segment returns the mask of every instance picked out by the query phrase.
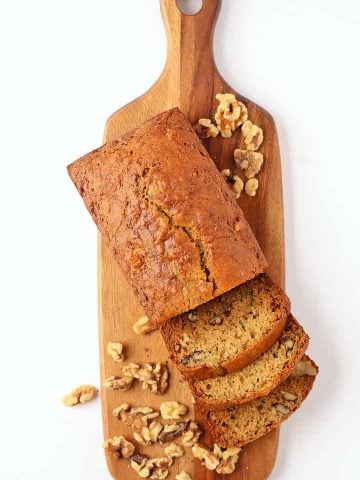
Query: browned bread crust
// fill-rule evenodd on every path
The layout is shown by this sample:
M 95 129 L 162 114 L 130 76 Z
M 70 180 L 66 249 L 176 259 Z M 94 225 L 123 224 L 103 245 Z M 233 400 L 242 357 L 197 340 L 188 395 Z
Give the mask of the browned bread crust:
M 232 405 L 243 404 L 261 396 L 265 396 L 287 378 L 296 365 L 303 357 L 309 342 L 309 337 L 294 317 L 290 314 L 284 330 L 274 345 L 256 360 L 240 370 L 220 377 L 190 382 L 190 387 L 196 403 L 208 409 L 219 410 Z
M 304 360 L 308 361 L 312 367 L 312 376 L 304 373 L 300 376 L 292 376 L 292 374 L 274 390 L 264 397 L 260 397 L 250 402 L 240 405 L 229 407 L 223 410 L 212 411 L 206 410 L 202 407 L 198 407 L 198 411 L 202 422 L 206 428 L 211 434 L 213 442 L 224 448 L 235 447 L 241 447 L 246 444 L 254 441 L 277 427 L 283 422 L 294 412 L 298 409 L 309 393 L 312 387 L 319 369 L 312 360 L 305 356 Z
M 194 309 L 190 314 L 196 318 L 190 317 L 188 313 L 172 318 L 161 327 L 161 332 L 171 358 L 183 375 L 190 380 L 197 380 L 214 377 L 239 370 L 255 360 L 271 347 L 282 333 L 290 310 L 290 302 L 285 294 L 266 274 L 262 274 L 215 299 Z M 220 325 L 211 325 L 211 320 L 217 316 L 221 321 Z
M 134 131 L 119 139 L 104 145 L 68 166 L 68 171 L 101 233 L 108 241 L 115 259 L 138 298 L 152 324 L 159 324 L 172 317 L 195 307 L 225 292 L 263 272 L 266 266 L 266 261 L 252 232 L 233 196 L 186 117 L 176 107 L 153 118 Z

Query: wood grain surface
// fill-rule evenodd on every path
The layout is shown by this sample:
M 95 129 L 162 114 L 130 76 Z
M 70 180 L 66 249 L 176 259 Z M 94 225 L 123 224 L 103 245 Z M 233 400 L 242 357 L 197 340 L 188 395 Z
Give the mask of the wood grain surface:
M 284 287 L 284 246 L 281 166 L 276 130 L 272 117 L 260 107 L 238 94 L 223 80 L 214 63 L 212 48 L 213 31 L 220 6 L 220 0 L 203 0 L 202 10 L 194 16 L 186 16 L 179 11 L 175 0 L 159 0 L 167 35 L 168 51 L 166 65 L 160 78 L 149 91 L 113 114 L 107 121 L 104 138 L 105 142 L 115 139 L 127 131 L 137 127 L 151 117 L 177 105 L 195 125 L 199 118 L 212 118 L 216 110 L 215 94 L 221 92 L 233 92 L 247 105 L 250 119 L 263 128 L 265 140 L 260 150 L 264 155 L 264 165 L 258 177 L 260 186 L 256 197 L 249 197 L 243 193 L 239 202 L 269 262 L 268 271 L 275 281 Z M 106 352 L 107 342 L 120 341 L 125 344 L 128 361 L 142 364 L 149 361 L 166 361 L 168 356 L 159 333 L 155 332 L 144 336 L 138 336 L 133 332 L 132 325 L 144 313 L 123 277 L 113 259 L 105 241 L 99 235 L 98 246 L 99 325 L 101 380 L 117 373 L 118 366 Z M 244 448 L 241 454 L 236 471 L 230 475 L 223 476 L 207 470 L 197 460 L 193 460 L 190 449 L 186 447 L 186 456 L 176 460 L 170 470 L 169 479 L 173 479 L 182 469 L 192 475 L 193 480 L 216 480 L 220 479 L 237 480 L 262 480 L 268 478 L 276 459 L 279 431 L 274 431 Z M 190 389 L 170 362 L 171 383 L 167 394 L 158 397 L 144 391 L 137 385 L 125 393 L 101 389 L 102 402 L 104 438 L 122 434 L 131 439 L 132 431 L 112 416 L 112 409 L 124 402 L 137 406 L 150 406 L 158 409 L 162 401 L 171 399 L 180 401 L 189 407 L 190 416 L 196 416 L 191 401 Z M 234 169 L 233 150 L 241 144 L 239 128 L 231 139 L 223 139 L 219 136 L 206 141 L 206 146 L 219 169 L 228 168 Z M 113 478 L 121 480 L 134 480 L 140 478 L 128 465 L 127 461 L 108 458 L 107 463 Z M 163 447 L 157 446 L 140 447 L 140 451 L 153 456 L 162 454 Z M 211 442 L 211 437 L 207 432 L 206 441 Z

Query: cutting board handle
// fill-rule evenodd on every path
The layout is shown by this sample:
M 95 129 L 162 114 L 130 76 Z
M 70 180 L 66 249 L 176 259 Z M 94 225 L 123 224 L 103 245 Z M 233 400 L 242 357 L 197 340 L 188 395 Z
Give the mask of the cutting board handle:
M 209 79 L 213 78 L 216 70 L 213 55 L 213 33 L 219 11 L 220 10 L 221 0 L 202 0 L 202 8 L 196 15 L 187 15 L 181 12 L 177 5 L 176 0 L 160 0 L 160 5 L 167 36 L 167 59 L 164 71 L 166 74 L 172 77 L 176 76 L 182 87 L 182 92 L 189 92 L 196 91 L 198 95 L 204 82 L 209 82 Z M 192 99 L 183 99 L 180 104 L 184 105 Z M 186 111 L 191 112 L 191 108 L 185 108 Z

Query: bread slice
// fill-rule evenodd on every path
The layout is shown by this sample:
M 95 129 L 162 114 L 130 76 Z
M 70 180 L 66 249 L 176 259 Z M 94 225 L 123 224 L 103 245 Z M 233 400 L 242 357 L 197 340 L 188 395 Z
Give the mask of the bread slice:
M 310 358 L 305 356 L 298 364 L 287 379 L 265 397 L 261 397 L 242 405 L 233 406 L 223 410 L 213 411 L 205 411 L 202 406 L 198 408 L 203 423 L 211 433 L 213 442 L 224 448 L 233 447 L 240 447 L 259 438 L 278 426 L 288 418 L 302 403 L 309 393 L 319 369 Z
M 200 306 L 188 313 L 172 318 L 161 327 L 162 334 L 172 360 L 185 377 L 195 379 L 209 378 L 238 370 L 253 361 L 272 346 L 280 335 L 286 322 L 290 307 L 289 300 L 283 291 L 266 275 L 262 274 L 215 299 Z
M 218 377 L 191 382 L 190 386 L 196 403 L 212 409 L 221 409 L 232 405 L 241 404 L 267 394 L 285 380 L 303 356 L 308 345 L 309 338 L 303 329 L 290 313 L 283 332 L 274 345 L 256 360 L 240 370 Z

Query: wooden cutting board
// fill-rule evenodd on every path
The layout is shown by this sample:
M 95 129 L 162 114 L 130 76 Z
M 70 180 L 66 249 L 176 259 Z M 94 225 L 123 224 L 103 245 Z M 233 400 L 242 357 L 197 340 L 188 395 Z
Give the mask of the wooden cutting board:
M 243 193 L 239 202 L 269 262 L 269 272 L 275 281 L 284 287 L 284 246 L 281 166 L 276 130 L 272 117 L 260 107 L 235 92 L 221 77 L 214 63 L 212 48 L 213 31 L 220 6 L 220 0 L 203 0 L 202 10 L 194 16 L 186 16 L 179 11 L 175 0 L 159 0 L 167 35 L 168 47 L 167 62 L 161 77 L 149 91 L 113 114 L 106 124 L 104 140 L 109 141 L 138 126 L 151 117 L 177 105 L 194 124 L 201 118 L 213 118 L 217 104 L 214 96 L 220 92 L 232 92 L 247 105 L 250 119 L 263 128 L 265 141 L 261 149 L 265 159 L 263 168 L 258 177 L 260 186 L 256 197 L 249 197 Z M 126 346 L 127 360 L 140 364 L 150 361 L 165 361 L 168 357 L 160 335 L 157 331 L 144 336 L 137 336 L 132 329 L 133 323 L 144 314 L 113 259 L 105 241 L 99 236 L 98 255 L 99 321 L 101 380 L 117 373 L 117 365 L 106 352 L 107 342 L 122 341 Z M 193 460 L 189 447 L 185 456 L 175 461 L 170 470 L 169 479 L 173 479 L 182 469 L 192 475 L 193 480 L 213 480 L 222 478 L 230 480 L 262 480 L 268 477 L 273 467 L 277 452 L 279 432 L 274 431 L 243 449 L 235 473 L 223 476 L 204 469 L 198 460 Z M 126 392 L 102 390 L 102 402 L 104 439 L 124 433 L 130 440 L 133 432 L 112 416 L 112 409 L 124 402 L 137 406 L 148 406 L 159 408 L 160 402 L 170 399 L 180 401 L 189 407 L 191 416 L 196 415 L 193 408 L 189 388 L 170 363 L 171 385 L 166 395 L 158 397 L 143 391 L 137 385 Z M 214 138 L 206 141 L 206 146 L 219 169 L 233 168 L 233 151 L 240 143 L 240 128 L 231 139 Z M 107 459 L 109 469 L 114 479 L 128 480 L 139 479 L 137 473 L 129 467 L 126 460 Z M 163 448 L 158 445 L 139 449 L 151 456 L 162 455 Z M 207 433 L 206 440 L 212 442 Z

